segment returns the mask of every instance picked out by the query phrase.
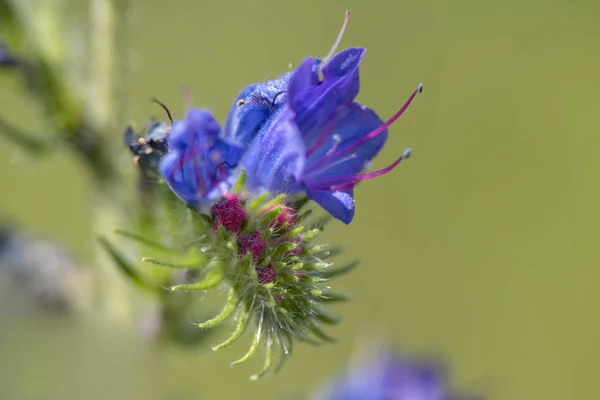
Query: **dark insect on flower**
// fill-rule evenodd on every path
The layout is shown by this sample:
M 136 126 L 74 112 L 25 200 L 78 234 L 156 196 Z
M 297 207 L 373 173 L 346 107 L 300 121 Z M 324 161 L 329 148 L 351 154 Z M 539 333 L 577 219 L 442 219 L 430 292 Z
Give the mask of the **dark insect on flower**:
M 446 372 L 442 363 L 408 358 L 398 353 L 387 353 L 381 352 L 374 357 L 350 368 L 346 373 L 331 381 L 323 388 L 310 397 L 310 400 L 484 400 L 480 398 L 462 396 L 451 392 Z
M 134 162 L 139 165 L 140 170 L 147 179 L 158 179 L 160 175 L 158 168 L 162 158 L 168 151 L 167 140 L 168 134 L 171 128 L 168 124 L 154 120 L 150 120 L 149 126 L 145 135 L 141 135 L 135 132 L 134 127 L 128 126 L 124 134 L 124 139 L 126 144 L 134 156 Z

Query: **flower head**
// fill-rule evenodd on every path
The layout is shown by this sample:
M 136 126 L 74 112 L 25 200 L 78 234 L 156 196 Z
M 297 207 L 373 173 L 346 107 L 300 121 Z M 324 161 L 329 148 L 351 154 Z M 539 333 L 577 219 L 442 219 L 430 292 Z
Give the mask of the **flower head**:
M 396 353 L 387 353 L 381 352 L 375 357 L 349 369 L 346 373 L 331 382 L 310 399 L 317 400 L 323 399 L 332 400 L 452 400 L 467 400 L 467 397 L 458 396 L 450 391 L 447 377 L 442 364 L 434 362 L 411 359 Z M 472 396 L 468 399 L 475 400 Z
M 328 62 L 308 57 L 295 69 L 290 77 L 285 98 L 287 102 L 280 106 L 260 129 L 240 163 L 248 170 L 248 184 L 259 191 L 264 190 L 273 193 L 294 193 L 303 192 L 336 218 L 349 224 L 354 216 L 353 188 L 358 182 L 385 174 L 410 155 L 410 149 L 405 150 L 396 161 L 384 169 L 367 173 L 361 173 L 382 148 L 387 138 L 388 128 L 406 109 L 416 95 L 422 91 L 422 84 L 418 87 L 405 104 L 392 118 L 384 123 L 375 112 L 355 101 L 360 88 L 359 75 L 359 66 L 365 53 L 364 48 L 348 48 L 335 55 Z
M 174 122 L 168 138 L 169 153 L 161 159 L 160 170 L 166 181 L 176 195 L 190 205 L 201 205 L 220 198 L 226 190 L 225 182 L 230 174 L 230 170 L 237 165 L 243 150 L 243 145 L 238 142 L 223 137 L 219 125 L 210 112 L 198 109 L 190 109 L 187 113 L 185 119 Z

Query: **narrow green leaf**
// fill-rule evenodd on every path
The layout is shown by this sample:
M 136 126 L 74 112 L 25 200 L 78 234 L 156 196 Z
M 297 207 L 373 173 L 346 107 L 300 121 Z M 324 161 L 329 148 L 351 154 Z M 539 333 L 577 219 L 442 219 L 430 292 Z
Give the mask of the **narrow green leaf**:
M 274 208 L 263 214 L 262 219 L 262 223 L 267 226 L 271 225 L 272 221 L 283 211 L 283 206 L 279 205 Z
M 239 339 L 246 329 L 251 315 L 250 308 L 246 305 L 244 305 L 239 312 L 239 318 L 235 329 L 231 336 L 221 344 L 213 346 L 212 349 L 213 351 L 217 351 L 224 348 L 229 346 Z
M 199 282 L 190 284 L 183 284 L 177 285 L 170 287 L 170 291 L 185 291 L 206 290 L 210 289 L 218 285 L 223 279 L 223 272 L 222 268 L 216 267 L 208 270 L 203 280 Z
M 204 266 L 202 262 L 193 263 L 187 264 L 178 264 L 162 261 L 147 257 L 142 257 L 141 261 L 149 263 L 156 265 L 163 266 L 176 269 L 198 269 Z
M 266 347 L 266 351 L 264 363 L 262 369 L 256 374 L 251 376 L 250 379 L 254 381 L 262 377 L 270 368 L 272 363 L 273 355 L 273 351 L 274 343 L 270 333 L 268 334 L 265 343 Z
M 263 208 L 268 208 L 272 206 L 278 205 L 282 205 L 287 196 L 285 193 L 282 193 L 271 200 L 264 204 Z
M 120 229 L 115 229 L 114 233 L 128 238 L 138 242 L 154 248 L 161 251 L 169 253 L 174 253 L 174 250 L 143 236 L 135 233 Z
M 346 295 L 330 293 L 326 293 L 328 294 L 322 294 L 318 297 L 318 301 L 322 302 L 323 303 L 330 303 L 348 301 L 352 299 L 350 296 Z
M 240 301 L 239 297 L 237 295 L 236 291 L 232 288 L 229 294 L 228 299 L 223 309 L 218 315 L 211 319 L 197 325 L 201 328 L 211 328 L 220 324 L 233 314 L 238 305 Z
M 265 192 L 256 197 L 248 206 L 248 209 L 252 211 L 259 207 L 268 197 L 269 195 L 269 193 Z
M 240 194 L 243 190 L 246 184 L 247 172 L 245 168 L 241 168 L 241 171 L 239 176 L 232 190 L 234 194 Z
M 315 315 L 316 319 L 323 323 L 332 325 L 337 324 L 341 321 L 341 318 L 334 316 L 328 314 L 324 312 L 320 312 Z
M 279 338 L 280 343 L 282 348 L 282 352 L 280 360 L 274 372 L 276 373 L 279 372 L 284 365 L 287 360 L 291 355 L 293 351 L 293 341 L 287 333 L 283 333 Z
M 145 291 L 154 292 L 156 288 L 149 284 L 129 261 L 113 246 L 103 237 L 99 237 L 98 240 L 100 244 L 113 260 L 118 268 L 137 286 Z
M 314 325 L 310 327 L 310 331 L 319 339 L 326 342 L 333 343 L 337 342 L 337 340 L 326 334 L 319 328 L 318 327 Z
M 262 335 L 263 323 L 263 311 L 261 310 L 257 324 L 257 328 L 254 336 L 253 341 L 248 351 L 244 356 L 230 364 L 233 367 L 240 364 L 245 362 L 255 353 L 259 346 L 261 339 Z
M 329 279 L 346 273 L 352 270 L 358 266 L 359 262 L 358 261 L 354 261 L 344 266 L 336 268 L 326 268 L 322 270 L 321 269 L 321 273 L 322 277 Z

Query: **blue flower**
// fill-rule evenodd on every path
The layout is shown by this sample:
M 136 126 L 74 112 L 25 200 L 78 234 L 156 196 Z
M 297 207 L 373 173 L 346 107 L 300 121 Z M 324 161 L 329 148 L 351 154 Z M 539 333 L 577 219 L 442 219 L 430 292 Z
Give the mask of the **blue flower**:
M 345 374 L 336 378 L 310 398 L 314 400 L 326 399 L 331 400 L 452 400 L 467 399 L 467 397 L 457 396 L 449 391 L 447 377 L 443 368 L 439 363 L 417 361 L 392 353 L 383 353 L 361 365 L 351 369 Z
M 422 89 L 421 84 L 401 109 L 389 121 L 383 122 L 374 111 L 354 101 L 360 89 L 359 66 L 365 52 L 364 48 L 349 48 L 338 53 L 327 63 L 311 57 L 306 58 L 295 70 L 289 78 L 285 104 L 280 106 L 260 129 L 240 163 L 248 171 L 248 184 L 256 190 L 264 190 L 274 193 L 291 193 L 304 192 L 333 216 L 347 224 L 353 219 L 354 213 L 353 187 L 360 181 L 376 177 L 388 172 L 410 155 L 410 149 L 405 150 L 395 162 L 384 169 L 368 173 L 361 173 L 382 148 L 387 138 L 388 128 L 404 111 Z
M 243 144 L 231 139 L 223 138 L 220 126 L 210 112 L 193 108 L 188 111 L 184 120 L 175 121 L 168 137 L 168 144 L 169 152 L 161 159 L 160 170 L 167 183 L 176 195 L 190 205 L 197 206 L 208 203 L 221 197 L 228 189 L 226 182 L 232 168 L 237 166 L 244 149 Z

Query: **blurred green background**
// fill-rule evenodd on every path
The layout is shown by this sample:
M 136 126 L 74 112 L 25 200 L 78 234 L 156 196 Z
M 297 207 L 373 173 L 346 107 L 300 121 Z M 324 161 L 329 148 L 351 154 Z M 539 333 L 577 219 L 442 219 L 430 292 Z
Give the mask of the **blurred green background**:
M 440 351 L 451 360 L 453 385 L 488 394 L 492 399 L 598 399 L 600 391 L 597 381 L 600 347 L 598 246 L 600 211 L 597 116 L 600 88 L 600 2 L 588 0 L 566 2 L 534 0 L 493 2 L 469 0 L 373 1 L 254 1 L 134 0 L 128 22 L 128 62 L 130 66 L 126 90 L 126 117 L 141 124 L 149 115 L 163 116 L 147 99 L 156 95 L 180 117 L 183 112 L 183 88 L 193 89 L 195 104 L 211 108 L 222 121 L 234 96 L 246 84 L 278 76 L 307 55 L 324 56 L 337 35 L 346 7 L 353 12 L 341 46 L 365 46 L 368 50 L 362 69 L 361 102 L 375 109 L 384 119 L 393 114 L 421 81 L 425 91 L 391 130 L 388 145 L 376 160 L 376 168 L 389 164 L 409 145 L 415 155 L 391 174 L 358 186 L 357 215 L 350 227 L 333 222 L 324 236 L 327 242 L 347 247 L 340 261 L 361 258 L 361 268 L 335 282 L 336 287 L 354 294 L 357 300 L 331 309 L 344 317 L 342 324 L 329 331 L 341 341 L 335 345 L 318 348 L 302 345 L 279 374 L 255 383 L 246 378 L 259 367 L 260 359 L 232 370 L 227 363 L 247 350 L 241 344 L 214 355 L 206 345 L 201 349 L 160 349 L 112 326 L 83 324 L 48 317 L 17 301 L 0 306 L 0 399 L 183 399 L 276 398 L 305 393 L 345 366 L 355 347 L 385 338 L 410 351 Z M 72 247 L 81 259 L 91 252 L 87 176 L 76 161 L 63 153 L 33 161 L 12 145 L 0 140 L 0 214 Z M 1 81 L 0 112 L 21 127 L 44 132 L 38 112 L 16 83 L 5 79 Z

